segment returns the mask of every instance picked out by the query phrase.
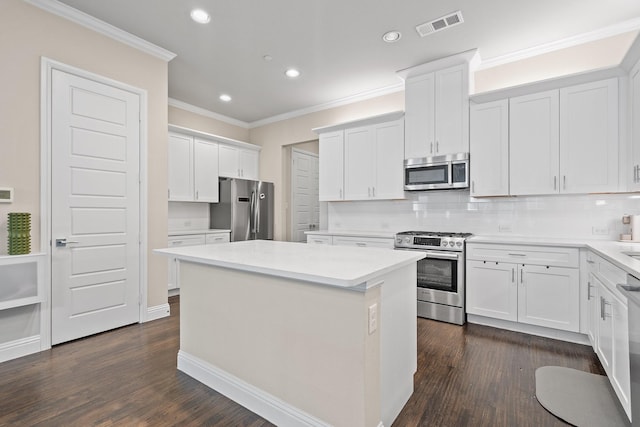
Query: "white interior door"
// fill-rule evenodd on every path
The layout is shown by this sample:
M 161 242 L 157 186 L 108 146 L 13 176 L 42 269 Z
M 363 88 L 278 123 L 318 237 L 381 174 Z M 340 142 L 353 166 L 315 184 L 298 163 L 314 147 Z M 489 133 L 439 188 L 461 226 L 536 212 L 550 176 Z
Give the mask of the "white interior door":
M 291 214 L 292 230 L 291 240 L 298 242 L 306 242 L 306 238 L 305 231 L 317 229 L 319 221 L 318 185 L 319 181 L 318 176 L 318 156 L 296 150 L 292 150 L 292 182 L 291 186 L 292 190 L 292 210 Z
M 57 344 L 139 321 L 140 266 L 139 243 L 140 199 L 139 195 L 140 99 L 139 95 L 108 85 L 53 69 L 52 73 L 51 140 L 51 262 L 52 344 Z

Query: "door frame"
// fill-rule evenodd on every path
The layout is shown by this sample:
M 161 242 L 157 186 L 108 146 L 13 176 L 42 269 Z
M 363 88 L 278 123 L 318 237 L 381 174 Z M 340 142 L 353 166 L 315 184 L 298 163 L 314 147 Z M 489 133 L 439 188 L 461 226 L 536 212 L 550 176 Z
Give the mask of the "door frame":
M 291 147 L 290 164 L 290 202 L 289 227 L 289 232 L 292 239 L 295 233 L 295 225 L 293 213 L 295 202 L 294 204 L 295 198 L 294 173 L 294 153 L 298 153 L 304 155 L 319 158 L 318 154 L 308 151 L 293 147 Z
M 44 292 L 44 300 L 41 304 L 40 315 L 40 325 L 41 351 L 51 347 L 51 288 L 52 284 L 51 211 L 51 151 L 52 137 L 51 133 L 52 117 L 52 100 L 51 96 L 52 88 L 52 71 L 57 70 L 136 94 L 140 98 L 139 171 L 139 258 L 140 262 L 139 277 L 139 324 L 147 321 L 148 265 L 147 253 L 148 241 L 148 232 L 145 220 L 148 214 L 147 162 L 148 156 L 148 126 L 147 91 L 88 71 L 59 62 L 43 56 L 41 60 L 40 106 L 40 248 L 45 255 Z

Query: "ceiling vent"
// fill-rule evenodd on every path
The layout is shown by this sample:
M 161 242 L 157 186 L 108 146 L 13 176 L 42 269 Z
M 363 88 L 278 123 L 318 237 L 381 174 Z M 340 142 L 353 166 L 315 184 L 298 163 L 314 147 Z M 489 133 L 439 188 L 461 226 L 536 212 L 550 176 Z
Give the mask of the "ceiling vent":
M 451 14 L 442 17 L 432 21 L 416 26 L 416 30 L 421 37 L 431 34 L 462 23 L 464 22 L 461 11 L 458 11 Z

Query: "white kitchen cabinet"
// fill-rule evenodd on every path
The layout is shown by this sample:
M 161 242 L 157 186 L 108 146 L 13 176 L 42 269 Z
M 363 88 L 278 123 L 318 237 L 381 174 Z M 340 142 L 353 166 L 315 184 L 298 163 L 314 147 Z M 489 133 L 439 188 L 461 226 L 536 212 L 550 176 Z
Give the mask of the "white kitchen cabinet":
M 344 200 L 354 200 L 391 199 L 404 197 L 403 180 L 403 120 L 346 129 L 344 138 Z
M 362 237 L 342 236 L 333 236 L 333 245 L 340 246 L 372 247 L 392 249 L 394 248 L 394 243 L 393 238 Z
M 629 167 L 628 191 L 640 191 L 640 60 L 633 68 L 630 75 L 631 101 L 631 112 L 630 116 L 631 126 L 631 159 Z
M 590 267 L 591 273 L 590 278 L 594 287 L 597 306 L 592 313 L 595 317 L 592 321 L 596 324 L 596 336 L 594 349 L 608 377 L 615 392 L 628 416 L 631 417 L 630 398 L 630 368 L 628 334 L 628 318 L 627 301 L 616 288 L 616 284 L 626 282 L 626 273 L 622 270 L 597 255 L 589 254 Z
M 326 133 L 321 133 L 319 137 L 319 201 L 335 201 L 344 199 L 344 129 Z
M 587 268 L 586 272 L 587 276 L 587 292 L 585 305 L 587 310 L 587 326 L 586 331 L 590 342 L 595 351 L 597 347 L 598 333 L 597 334 L 599 312 L 600 308 L 597 293 L 597 279 L 595 276 L 597 272 L 597 264 L 591 252 L 588 252 L 586 256 Z
M 506 99 L 482 104 L 472 104 L 470 112 L 470 157 L 472 165 L 470 169 L 470 193 L 472 197 L 493 196 L 502 196 L 509 195 L 509 101 Z
M 210 244 L 215 244 L 226 243 L 230 242 L 230 233 L 228 232 L 221 232 L 219 233 L 207 233 L 205 237 L 205 244 L 209 245 Z
M 169 133 L 168 152 L 168 181 L 169 185 L 168 194 L 169 201 L 193 201 L 194 197 L 193 176 L 193 137 L 174 133 Z
M 467 294 L 466 309 L 467 313 L 516 322 L 518 318 L 518 286 L 516 280 L 516 264 L 510 263 L 481 260 L 467 260 L 466 266 L 467 282 L 466 290 Z
M 208 202 L 217 203 L 219 200 L 218 169 L 218 144 L 212 142 L 201 140 L 196 138 L 194 141 L 193 175 L 194 187 L 194 200 L 200 202 Z
M 215 244 L 226 243 L 230 241 L 230 232 L 212 232 L 210 233 L 175 235 L 170 235 L 168 238 L 168 247 L 170 248 L 211 244 Z M 177 269 L 177 262 L 175 258 L 169 258 L 168 290 L 179 289 L 179 279 Z
M 426 157 L 465 152 L 469 152 L 469 118 L 468 97 L 469 93 L 468 72 L 468 65 L 464 64 L 451 67 L 429 73 L 408 78 L 405 83 L 405 159 Z
M 218 143 L 208 141 L 177 133 L 169 133 L 168 174 L 169 187 L 168 196 L 169 201 L 219 202 L 218 187 Z
M 467 313 L 487 317 L 573 332 L 579 332 L 579 283 L 578 252 L 576 248 L 537 247 L 514 245 L 468 244 L 467 265 Z
M 618 84 L 618 78 L 605 80 L 560 89 L 560 155 L 559 192 L 564 193 L 609 192 L 618 191 Z
M 403 165 L 404 139 L 404 121 L 402 112 L 396 112 L 354 122 L 322 128 L 314 129 L 319 135 L 319 201 L 396 199 L 404 198 Z
M 258 151 L 250 149 L 246 149 L 229 145 L 220 144 L 219 165 L 219 172 L 220 176 L 253 180 L 257 180 L 259 176 L 259 155 Z
M 605 80 L 567 87 L 560 89 L 511 98 L 509 115 L 510 131 L 509 137 L 510 157 L 510 195 L 554 194 L 561 193 L 569 194 L 593 192 L 609 192 L 618 190 L 618 79 Z
M 333 237 L 329 235 L 318 235 L 314 234 L 312 235 L 307 235 L 307 244 L 313 244 L 332 245 L 333 243 Z
M 552 194 L 558 192 L 559 154 L 559 94 L 557 90 L 553 90 L 534 94 L 511 98 L 509 102 L 510 126 L 509 136 L 510 146 L 509 154 L 510 174 L 510 194 L 517 195 Z

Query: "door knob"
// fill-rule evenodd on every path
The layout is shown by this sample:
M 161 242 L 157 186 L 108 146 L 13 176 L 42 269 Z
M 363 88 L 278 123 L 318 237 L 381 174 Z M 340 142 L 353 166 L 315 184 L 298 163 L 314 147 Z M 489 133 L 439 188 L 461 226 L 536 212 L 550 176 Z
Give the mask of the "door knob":
M 59 238 L 55 240 L 56 246 L 57 247 L 65 247 L 68 245 L 66 244 L 80 243 L 77 241 L 68 241 L 67 238 Z

